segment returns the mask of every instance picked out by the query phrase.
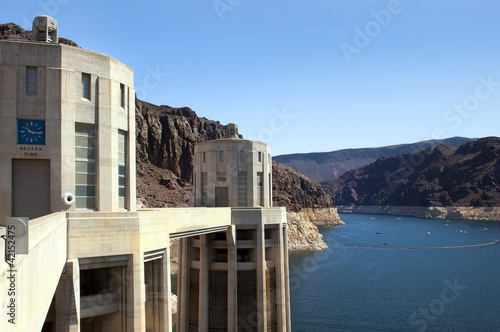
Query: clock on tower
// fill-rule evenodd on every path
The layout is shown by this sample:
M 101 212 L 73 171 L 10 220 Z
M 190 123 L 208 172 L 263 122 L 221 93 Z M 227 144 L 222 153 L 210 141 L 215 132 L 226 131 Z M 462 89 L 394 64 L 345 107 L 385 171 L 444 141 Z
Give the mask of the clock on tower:
M 18 126 L 17 130 L 18 134 L 18 144 L 31 145 L 45 145 L 45 121 L 41 120 L 34 120 L 18 119 Z

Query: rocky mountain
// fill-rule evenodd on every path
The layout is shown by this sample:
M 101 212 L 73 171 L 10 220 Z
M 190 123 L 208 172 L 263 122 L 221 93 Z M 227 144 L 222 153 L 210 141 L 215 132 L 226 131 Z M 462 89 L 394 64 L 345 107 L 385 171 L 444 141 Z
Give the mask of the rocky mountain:
M 367 165 L 382 157 L 388 157 L 400 154 L 417 152 L 423 150 L 428 147 L 441 145 L 450 146 L 459 146 L 472 140 L 468 138 L 457 137 L 439 140 L 432 140 L 424 141 L 412 144 L 405 144 L 374 148 L 347 149 L 329 152 L 294 154 L 275 156 L 273 160 L 291 167 L 313 180 L 318 182 L 336 179 L 346 172 L 352 169 Z
M 327 249 L 321 235 L 318 232 L 317 226 L 324 227 L 328 227 L 343 224 L 330 197 L 319 184 L 309 179 L 302 174 L 286 166 L 273 161 L 272 168 L 272 172 L 273 182 L 272 186 L 273 194 L 273 206 L 287 206 L 287 216 L 289 248 L 293 250 L 312 250 Z
M 490 209 L 500 206 L 500 137 L 487 137 L 455 147 L 441 145 L 427 148 L 423 151 L 379 159 L 368 165 L 349 171 L 336 180 L 322 182 L 323 187 L 330 194 L 337 205 L 348 206 L 389 206 L 434 207 L 458 207 Z

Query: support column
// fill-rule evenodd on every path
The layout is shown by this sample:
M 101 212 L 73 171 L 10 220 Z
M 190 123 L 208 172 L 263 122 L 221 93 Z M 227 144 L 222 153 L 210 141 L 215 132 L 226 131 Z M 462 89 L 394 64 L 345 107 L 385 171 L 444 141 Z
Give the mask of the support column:
M 280 226 L 282 230 L 282 234 L 284 253 L 284 257 L 283 264 L 285 280 L 284 279 L 285 285 L 285 294 L 284 305 L 286 312 L 286 331 L 291 331 L 291 322 L 290 299 L 289 275 L 289 262 L 288 243 L 287 228 L 287 224 L 285 223 Z M 285 218 L 286 221 L 286 215 Z
M 276 281 L 276 296 L 275 300 L 277 304 L 277 322 L 279 331 L 289 331 L 287 324 L 287 309 L 288 303 L 286 293 L 287 295 L 286 287 L 287 283 L 286 274 L 287 268 L 285 262 L 285 257 L 287 254 L 284 239 L 284 231 L 287 229 L 279 225 L 274 234 L 275 241 L 273 241 L 275 257 Z
M 190 277 L 189 272 L 191 263 L 190 250 L 190 242 L 188 238 L 180 238 L 179 257 L 179 264 L 177 284 L 178 311 L 177 318 L 177 331 L 181 332 L 188 331 L 189 323 L 189 318 L 188 314 L 189 310 L 189 287 Z
M 226 233 L 228 252 L 227 290 L 228 300 L 228 312 L 227 314 L 228 318 L 227 327 L 228 331 L 238 331 L 237 288 L 237 259 L 236 236 L 236 226 L 233 225 L 229 227 Z
M 144 263 L 143 254 L 140 252 L 132 254 L 132 258 L 129 262 L 126 269 L 127 309 L 127 331 L 144 331 L 146 326 L 145 311 L 145 294 L 144 271 Z
M 72 259 L 68 260 L 62 273 L 55 293 L 56 321 L 56 332 L 80 332 L 80 290 L 79 267 L 78 259 Z
M 200 235 L 200 259 L 199 282 L 199 311 L 198 332 L 207 332 L 208 330 L 209 316 L 208 318 L 209 306 L 209 252 L 207 235 L 203 234 L 205 235 Z
M 160 331 L 172 331 L 172 314 L 171 295 L 172 291 L 171 284 L 170 254 L 170 241 L 168 238 L 168 244 L 163 255 L 161 262 L 162 265 L 160 277 L 161 283 L 160 281 L 161 292 L 162 296 L 160 296 Z
M 256 265 L 257 309 L 257 332 L 267 332 L 267 321 L 266 284 L 266 277 L 265 268 L 266 264 L 265 259 L 265 235 L 264 226 L 261 219 L 257 227 L 256 236 Z

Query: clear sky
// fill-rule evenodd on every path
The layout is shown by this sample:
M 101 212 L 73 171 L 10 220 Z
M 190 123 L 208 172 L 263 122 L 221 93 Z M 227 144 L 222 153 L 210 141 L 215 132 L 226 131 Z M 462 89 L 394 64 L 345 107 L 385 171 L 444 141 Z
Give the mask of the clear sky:
M 191 108 L 200 116 L 225 123 L 236 122 L 245 138 L 260 140 L 270 144 L 274 155 L 303 152 L 331 151 L 347 148 L 372 147 L 458 136 L 473 137 L 500 136 L 500 1 L 495 0 L 227 0 L 99 1 L 94 0 L 1 1 L 0 23 L 14 22 L 29 30 L 34 16 L 49 15 L 58 20 L 59 36 L 74 40 L 82 47 L 109 55 L 133 68 L 135 73 L 135 87 L 139 98 L 155 104 Z

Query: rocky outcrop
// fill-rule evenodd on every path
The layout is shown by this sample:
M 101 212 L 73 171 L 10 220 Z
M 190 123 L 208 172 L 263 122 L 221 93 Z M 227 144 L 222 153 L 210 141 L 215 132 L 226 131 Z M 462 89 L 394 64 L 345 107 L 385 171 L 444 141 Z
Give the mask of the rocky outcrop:
M 225 137 L 225 126 L 216 121 L 209 120 L 198 116 L 194 111 L 187 107 L 179 108 L 174 108 L 167 106 L 158 106 L 136 99 L 136 146 L 137 162 L 142 163 L 148 163 L 158 168 L 169 170 L 171 180 L 181 185 L 192 182 L 194 155 L 194 146 L 197 142 Z
M 319 184 L 309 179 L 291 168 L 273 161 L 273 169 L 272 173 L 273 181 L 273 206 L 283 206 L 287 207 L 288 233 L 289 250 L 321 250 L 326 248 L 322 235 L 318 232 L 318 227 L 328 227 L 343 224 L 335 208 L 331 199 Z
M 474 211 L 484 216 L 488 209 L 500 206 L 500 138 L 494 137 L 489 137 L 467 143 L 459 147 L 452 147 L 440 146 L 426 149 L 417 153 L 400 155 L 388 158 L 382 158 L 367 166 L 350 171 L 337 180 L 322 183 L 324 188 L 331 194 L 337 204 L 343 206 L 342 211 L 348 206 L 364 206 L 391 207 L 390 211 L 395 211 L 396 206 L 400 210 L 404 210 L 410 207 L 414 208 L 417 214 L 431 215 L 435 214 L 444 218 L 465 218 Z M 432 209 L 418 209 L 414 207 L 423 207 Z M 479 208 L 486 209 L 484 214 Z
M 296 212 L 310 220 L 319 226 L 333 226 L 344 223 L 340 219 L 331 199 L 321 186 L 321 185 L 311 180 L 302 174 L 296 171 L 291 168 L 273 161 L 273 167 L 272 171 L 273 183 L 272 187 L 273 191 L 273 204 L 276 206 L 285 206 L 289 212 Z
M 327 249 L 327 246 L 323 239 L 323 237 L 319 232 L 317 227 L 306 217 L 296 212 L 287 211 L 287 232 L 288 248 L 292 251 L 315 251 Z

